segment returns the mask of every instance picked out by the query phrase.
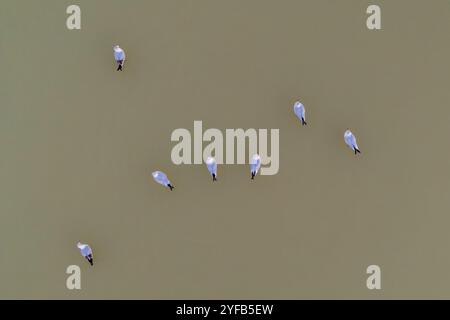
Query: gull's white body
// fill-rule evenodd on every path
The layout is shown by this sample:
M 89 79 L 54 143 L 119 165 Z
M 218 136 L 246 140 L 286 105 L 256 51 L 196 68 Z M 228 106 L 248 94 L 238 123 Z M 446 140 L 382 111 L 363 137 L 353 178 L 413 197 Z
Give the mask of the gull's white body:
M 252 174 L 256 175 L 258 172 L 260 168 L 261 164 L 261 159 L 259 155 L 257 154 L 256 154 L 251 158 L 250 163 L 250 169 Z
M 217 176 L 217 164 L 216 160 L 212 157 L 208 157 L 206 161 L 206 163 L 208 170 L 210 174 L 215 176 L 216 178 Z
M 303 104 L 301 102 L 297 101 L 294 105 L 294 112 L 297 117 L 302 121 L 302 124 L 306 124 L 305 112 L 305 108 Z
M 358 150 L 359 150 L 356 140 L 356 138 L 350 130 L 346 130 L 344 134 L 344 138 L 345 142 L 353 151 Z
M 92 251 L 89 245 L 78 242 L 77 245 L 78 249 L 79 247 L 80 252 L 83 257 L 88 257 L 86 256 L 92 255 Z
M 156 171 L 152 173 L 152 175 L 155 181 L 160 184 L 165 186 L 166 187 L 171 184 L 165 173 L 164 173 L 160 171 Z
M 118 46 L 114 46 L 113 51 L 114 49 L 114 57 L 117 62 L 120 61 L 124 61 L 126 57 L 124 50 L 117 45 Z

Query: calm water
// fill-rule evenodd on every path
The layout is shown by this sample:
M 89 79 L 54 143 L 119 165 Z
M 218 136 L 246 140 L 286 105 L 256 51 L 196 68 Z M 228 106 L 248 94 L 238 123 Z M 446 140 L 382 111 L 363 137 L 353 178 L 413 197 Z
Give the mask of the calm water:
M 450 3 L 444 0 L 424 1 L 230 0 L 153 1 L 81 0 L 82 30 L 66 30 L 66 8 L 73 1 L 47 0 L 2 0 L 0 6 L 0 55 L 2 62 L 0 81 L 0 298 L 450 298 L 449 209 L 450 176 L 448 139 L 450 132 L 449 45 Z M 280 172 L 274 176 L 259 176 L 251 183 L 248 166 L 220 166 L 218 183 L 213 184 L 204 165 L 176 166 L 171 163 L 171 132 L 178 127 L 193 130 L 193 120 L 202 120 L 205 128 L 280 128 Z M 367 5 L 377 2 L 382 7 L 382 31 L 370 31 L 365 27 Z M 74 263 L 82 267 L 82 291 L 67 291 L 65 269 Z M 374 292 L 366 289 L 366 268 L 373 263 L 382 268 L 382 291 Z M 356 134 L 363 154 L 356 159 L 343 142 L 343 131 L 348 127 Z M 123 73 L 116 73 L 111 51 L 115 43 L 126 49 L 128 60 Z M 166 171 L 176 188 L 172 193 L 151 181 L 150 173 L 155 169 Z M 94 248 L 95 266 L 91 269 L 74 246 L 79 239 Z M 307 108 L 308 127 L 301 127 L 292 110 L 292 103 L 300 98 Z

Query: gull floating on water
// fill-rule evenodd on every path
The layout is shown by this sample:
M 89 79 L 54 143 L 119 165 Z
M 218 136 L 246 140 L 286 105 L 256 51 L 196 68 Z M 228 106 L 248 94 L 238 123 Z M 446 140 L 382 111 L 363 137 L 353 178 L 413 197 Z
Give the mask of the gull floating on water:
M 91 266 L 93 265 L 93 256 L 92 251 L 89 245 L 87 244 L 83 244 L 80 242 L 78 242 L 77 245 L 81 253 L 81 255 L 87 259 Z
M 259 155 L 257 154 L 253 155 L 253 156 L 250 161 L 251 179 L 253 180 L 257 173 L 260 168 L 261 164 L 261 159 Z
M 173 186 L 167 177 L 166 174 L 160 171 L 156 171 L 151 174 L 156 182 L 163 185 L 167 187 L 172 191 L 174 188 Z
M 356 140 L 356 138 L 353 134 L 349 129 L 347 129 L 344 134 L 344 138 L 345 142 L 354 152 L 356 154 L 361 152 L 358 147 Z
M 212 176 L 213 180 L 213 181 L 217 181 L 217 164 L 216 160 L 212 157 L 208 157 L 206 161 L 206 163 L 208 170 Z
M 116 62 L 118 66 L 117 71 L 122 71 L 125 59 L 125 53 L 123 49 L 118 45 L 116 45 L 113 47 L 114 53 L 114 57 Z
M 305 108 L 303 104 L 301 102 L 297 101 L 294 105 L 294 112 L 298 118 L 302 121 L 302 125 L 306 125 L 307 124 L 305 120 Z

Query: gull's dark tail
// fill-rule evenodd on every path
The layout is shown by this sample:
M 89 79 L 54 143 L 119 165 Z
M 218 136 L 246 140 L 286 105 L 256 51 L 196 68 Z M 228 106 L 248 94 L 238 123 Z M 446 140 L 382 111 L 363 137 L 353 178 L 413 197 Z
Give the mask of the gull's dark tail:
M 213 181 L 217 181 L 216 175 L 214 174 L 212 174 L 213 180 Z
M 117 71 L 123 71 L 123 62 L 119 62 L 118 65 Z
M 307 123 L 304 119 L 303 117 L 302 119 L 302 125 L 307 125 Z
M 93 266 L 93 259 L 92 255 L 89 255 L 85 258 L 87 259 L 91 266 Z
M 357 153 L 361 153 L 361 152 L 358 148 L 354 147 L 355 156 Z
M 255 174 L 256 173 L 252 171 L 251 174 L 251 179 L 254 180 Z
M 175 188 L 170 184 L 166 185 L 169 187 L 171 191 Z

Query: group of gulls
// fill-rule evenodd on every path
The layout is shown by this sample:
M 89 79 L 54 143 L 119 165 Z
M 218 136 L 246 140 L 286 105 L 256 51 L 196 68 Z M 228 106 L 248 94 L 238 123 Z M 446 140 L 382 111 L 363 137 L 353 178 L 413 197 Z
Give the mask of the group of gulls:
M 158 171 L 153 171 L 152 174 L 154 180 L 158 183 L 168 188 L 172 191 L 174 188 L 167 176 L 164 172 Z M 260 168 L 261 164 L 261 159 L 259 155 L 255 154 L 250 160 L 250 165 L 251 179 L 253 180 Z M 212 177 L 213 181 L 217 181 L 217 161 L 212 157 L 208 157 L 206 161 L 206 165 L 209 172 Z
M 114 56 L 117 66 L 117 71 L 123 71 L 123 68 L 126 56 L 124 50 L 117 45 L 113 46 Z M 344 133 L 344 141 L 353 151 L 355 155 L 361 152 L 358 147 L 355 135 L 348 129 Z M 168 188 L 172 191 L 174 187 L 164 172 L 156 171 L 152 173 L 153 179 L 158 183 Z M 253 180 L 259 171 L 261 164 L 261 159 L 259 155 L 255 153 L 250 160 L 250 167 L 251 179 Z M 87 259 L 91 266 L 93 265 L 93 255 L 92 250 L 89 245 L 78 242 L 77 245 L 83 257 Z M 305 115 L 306 113 L 304 105 L 300 102 L 296 101 L 293 108 L 295 114 L 300 120 L 302 125 L 307 125 Z M 206 165 L 209 172 L 212 177 L 213 181 L 217 181 L 217 161 L 212 157 L 208 157 L 206 161 Z

